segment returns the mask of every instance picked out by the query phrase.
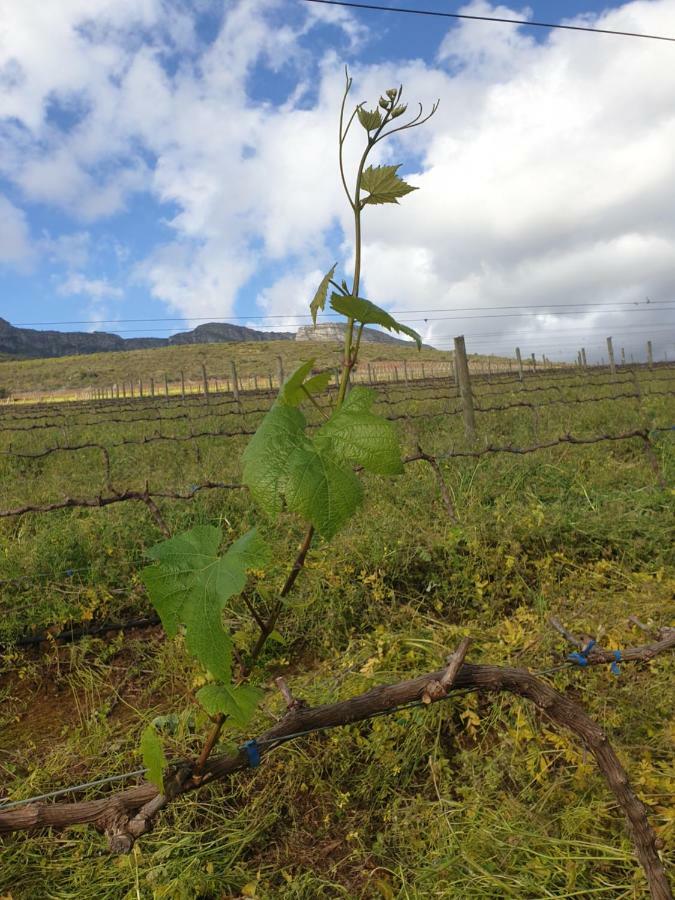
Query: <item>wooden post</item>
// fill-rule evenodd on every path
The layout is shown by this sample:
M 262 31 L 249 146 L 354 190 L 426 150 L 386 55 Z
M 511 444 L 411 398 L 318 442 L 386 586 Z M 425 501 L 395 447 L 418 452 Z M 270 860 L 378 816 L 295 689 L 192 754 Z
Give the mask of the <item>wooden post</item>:
M 181 385 L 181 392 L 182 400 L 185 400 L 185 379 L 183 370 L 180 371 Z
M 254 374 L 253 379 L 254 377 L 254 389 L 257 393 L 258 389 L 258 379 L 257 374 Z
M 133 381 L 130 381 L 129 385 L 130 389 L 130 394 L 131 398 L 134 398 L 134 386 Z
M 139 379 L 138 388 L 138 393 L 139 397 L 143 397 L 143 385 L 142 380 Z
M 460 395 L 459 377 L 457 356 L 456 351 L 453 355 L 453 373 L 456 396 L 459 397 Z
M 285 379 L 284 374 L 283 360 L 280 354 L 277 358 L 277 370 L 279 385 L 280 388 L 283 384 Z
M 127 395 L 126 390 L 126 384 L 124 381 L 122 384 L 122 391 L 123 397 L 125 400 Z
M 151 377 L 150 382 L 151 397 L 155 397 L 155 392 L 154 379 L 155 378 Z
M 404 358 L 403 362 L 404 380 L 406 385 L 406 389 L 410 390 L 409 389 L 408 369 L 406 360 Z
M 339 388 L 340 380 L 340 376 L 339 369 L 335 367 L 334 371 L 335 383 L 336 388 Z
M 518 369 L 519 379 L 522 383 L 523 379 L 523 369 L 521 353 L 520 348 L 516 346 L 516 357 L 518 365 Z
M 612 339 L 611 335 L 606 338 L 607 346 L 610 372 L 613 377 L 616 373 L 616 370 L 613 347 Z
M 462 399 L 464 423 L 466 436 L 469 441 L 474 441 L 476 437 L 475 417 L 468 364 L 466 353 L 465 342 L 464 336 L 459 336 L 454 338 L 455 357 L 457 365 L 457 372 L 461 397 Z
M 582 366 L 584 370 L 587 369 L 587 361 L 586 352 L 584 347 L 582 347 L 581 350 L 581 356 Z
M 626 360 L 625 349 L 623 346 L 621 349 L 621 366 L 625 366 L 626 364 Z
M 208 405 L 209 402 L 209 390 L 208 377 L 206 367 L 203 362 L 201 366 L 203 378 L 203 392 L 205 400 Z
M 120 395 L 119 388 L 119 383 L 116 383 L 115 386 L 115 391 L 116 399 L 119 399 Z
M 273 377 L 271 372 L 269 374 L 268 372 L 268 377 L 269 389 L 271 393 L 273 390 Z
M 425 367 L 424 362 L 421 362 L 421 378 L 423 382 L 425 379 Z
M 650 370 L 653 368 L 653 354 L 652 341 L 648 339 L 647 344 L 647 358 L 648 366 Z
M 239 388 L 239 383 L 237 374 L 236 365 L 234 360 L 231 361 L 232 384 L 233 396 L 238 405 L 240 403 Z
M 394 379 L 397 384 L 399 381 L 398 367 L 396 366 L 394 366 Z
M 369 384 L 372 386 L 373 384 L 373 379 L 372 368 L 370 363 L 368 363 L 367 367 Z
M 165 396 L 168 400 L 169 396 L 169 393 L 168 378 L 165 372 L 164 378 Z

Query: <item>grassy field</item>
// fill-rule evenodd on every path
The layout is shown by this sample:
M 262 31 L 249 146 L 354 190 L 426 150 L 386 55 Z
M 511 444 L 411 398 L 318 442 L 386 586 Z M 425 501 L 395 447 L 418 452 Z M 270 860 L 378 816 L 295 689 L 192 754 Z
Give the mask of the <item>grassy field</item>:
M 651 428 L 652 456 L 639 439 L 447 460 L 442 469 L 459 522 L 450 521 L 431 468 L 417 461 L 395 480 L 365 475 L 365 507 L 330 545 L 317 542 L 258 669 L 267 693 L 250 731 L 255 735 L 283 710 L 272 679 L 282 672 L 296 694 L 314 705 L 436 668 L 464 634 L 473 637 L 469 660 L 547 670 L 570 650 L 547 622 L 555 614 L 573 631 L 600 634 L 603 647 L 618 648 L 644 643 L 644 637 L 627 619 L 632 614 L 657 626 L 673 624 L 673 432 L 664 431 L 675 422 L 675 370 L 638 371 L 639 396 L 608 398 L 637 392 L 631 373 L 544 374 L 526 379 L 474 383 L 478 405 L 511 407 L 478 414 L 479 443 L 531 447 L 569 432 L 579 438 Z M 460 694 L 441 704 L 297 740 L 272 753 L 260 769 L 175 802 L 129 857 L 111 858 L 103 837 L 83 826 L 55 835 L 10 836 L 0 847 L 0 896 L 23 898 L 416 898 L 642 898 L 648 895 L 622 817 L 599 774 L 571 736 L 554 730 L 529 704 L 504 695 Z M 27 649 L 15 641 L 36 630 L 145 616 L 151 611 L 138 575 L 161 532 L 143 503 L 126 501 L 100 509 L 70 509 L 0 518 L 0 796 L 15 799 L 140 766 L 139 733 L 153 717 L 187 709 L 200 676 L 178 640 L 167 640 L 158 626 Z M 0 510 L 142 489 L 188 491 L 207 480 L 238 483 L 247 435 L 189 437 L 200 432 L 253 431 L 270 398 L 248 395 L 239 410 L 229 397 L 154 399 L 48 407 L 2 407 L 0 420 Z M 604 668 L 564 670 L 549 675 L 550 683 L 581 703 L 605 728 L 645 803 L 670 860 L 675 849 L 672 699 L 674 660 L 665 653 L 647 664 L 622 664 L 619 678 Z M 406 453 L 467 449 L 454 388 L 446 381 L 407 389 L 401 384 L 378 389 L 382 414 L 411 416 L 396 420 Z M 158 500 L 162 515 L 173 532 L 203 521 L 220 524 L 231 541 L 261 519 L 243 490 L 209 489 L 188 501 Z M 275 560 L 257 581 L 256 602 L 282 582 L 302 534 L 301 524 L 289 516 L 279 525 L 261 524 Z M 79 384 L 78 359 L 8 363 L 19 386 Z M 225 364 L 232 349 L 214 345 L 151 351 L 145 374 L 206 363 Z M 194 752 L 199 742 L 188 716 L 166 737 L 172 758 Z M 285 349 L 287 369 L 308 350 L 305 344 L 251 345 L 251 367 Z M 241 647 L 250 646 L 255 636 L 243 605 L 229 622 Z M 115 380 L 113 355 L 101 354 L 100 378 Z M 109 472 L 100 446 L 56 450 L 40 457 L 20 456 L 86 443 L 108 447 Z M 368 344 L 368 360 L 390 349 Z
M 223 381 L 231 376 L 231 362 L 235 362 L 240 378 L 247 379 L 257 375 L 262 381 L 269 374 L 277 378 L 277 356 L 281 356 L 286 373 L 292 370 L 301 362 L 314 356 L 319 367 L 339 366 L 342 344 L 327 342 L 316 343 L 287 341 L 266 342 L 202 344 L 32 360 L 0 360 L 0 386 L 18 398 L 26 394 L 76 396 L 78 392 L 107 387 L 113 384 L 143 380 L 147 391 L 151 379 L 163 390 L 165 374 L 172 389 L 178 391 L 181 370 L 188 385 L 201 386 L 203 378 L 202 365 L 206 367 L 209 377 Z M 448 352 L 425 349 L 418 353 L 414 345 L 364 343 L 360 354 L 361 368 L 366 369 L 369 362 L 373 364 L 407 360 L 419 368 L 422 362 L 447 366 L 453 356 Z M 489 357 L 474 357 L 485 366 Z

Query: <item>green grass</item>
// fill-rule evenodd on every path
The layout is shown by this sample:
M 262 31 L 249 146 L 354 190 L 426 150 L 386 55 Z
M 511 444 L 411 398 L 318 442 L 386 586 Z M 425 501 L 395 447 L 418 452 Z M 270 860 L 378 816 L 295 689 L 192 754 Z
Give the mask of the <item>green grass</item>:
M 572 737 L 556 732 L 524 700 L 463 694 L 426 711 L 416 710 L 298 740 L 271 754 L 260 769 L 176 802 L 129 858 L 111 859 L 103 837 L 84 827 L 53 835 L 9 837 L 0 848 L 0 892 L 18 898 L 376 897 L 393 898 L 577 897 L 642 898 L 648 894 L 620 813 L 602 780 Z M 435 668 L 466 633 L 472 635 L 471 661 L 548 668 L 568 650 L 546 621 L 554 613 L 572 630 L 601 632 L 604 646 L 625 648 L 645 639 L 627 620 L 631 613 L 660 625 L 673 623 L 673 444 L 671 434 L 653 434 L 663 490 L 639 441 L 558 447 L 526 456 L 499 455 L 450 461 L 442 468 L 461 522 L 449 522 L 429 467 L 412 463 L 400 479 L 365 478 L 366 504 L 331 545 L 316 544 L 279 625 L 283 643 L 270 643 L 258 672 L 267 694 L 250 733 L 256 733 L 283 711 L 272 677 L 283 672 L 294 692 L 312 704 L 346 698 L 369 687 Z M 139 733 L 153 716 L 188 709 L 199 674 L 176 641 L 165 641 L 159 628 L 30 652 L 11 647 L 12 637 L 36 627 L 141 614 L 150 608 L 135 574 L 160 533 L 143 505 L 127 503 L 100 510 L 77 510 L 0 520 L 0 583 L 0 600 L 0 639 L 8 642 L 0 671 L 0 791 L 15 798 L 139 766 Z M 664 655 L 645 665 L 624 664 L 618 679 L 605 668 L 557 672 L 550 679 L 604 725 L 643 800 L 671 858 L 674 847 L 671 756 L 673 658 Z M 479 442 L 530 445 L 569 431 L 578 436 L 673 424 L 674 403 L 652 392 L 674 386 L 640 372 L 644 398 L 541 408 L 478 414 Z M 245 438 L 122 446 L 111 450 L 111 478 L 116 487 L 186 487 L 203 479 L 238 480 Z M 0 456 L 0 508 L 107 491 L 99 450 L 29 460 Z M 76 425 L 98 415 L 74 411 L 57 429 L 0 433 L 0 449 L 35 451 L 56 443 L 111 442 L 154 433 L 157 422 L 126 422 Z M 460 416 L 447 415 L 458 401 L 437 398 L 446 388 L 424 390 L 391 411 L 436 412 L 436 417 L 398 423 L 406 452 L 466 447 Z M 215 521 L 233 538 L 260 519 L 243 492 L 212 491 L 187 502 L 159 504 L 172 530 Z M 274 548 L 273 561 L 253 595 L 257 602 L 283 579 L 303 530 L 291 517 L 261 526 Z M 256 425 L 262 413 L 230 414 L 190 402 L 195 430 Z M 187 724 L 166 740 L 172 757 L 195 751 L 199 738 Z M 597 384 L 564 381 L 565 396 L 609 396 L 618 389 Z M 244 647 L 255 638 L 243 605 L 235 609 L 230 623 Z M 477 382 L 483 405 L 519 400 L 518 384 L 499 397 Z M 164 434 L 190 434 L 190 422 L 178 419 L 160 424 Z M 536 403 L 559 395 L 553 387 L 526 396 Z M 183 408 L 174 400 L 155 404 L 167 416 Z M 391 400 L 405 397 L 401 386 L 390 389 Z

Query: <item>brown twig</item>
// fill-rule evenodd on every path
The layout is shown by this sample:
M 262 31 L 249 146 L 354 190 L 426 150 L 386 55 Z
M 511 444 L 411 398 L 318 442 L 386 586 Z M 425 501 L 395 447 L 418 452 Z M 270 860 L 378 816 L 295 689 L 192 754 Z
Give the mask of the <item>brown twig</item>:
M 645 807 L 633 791 L 626 772 L 601 727 L 586 715 L 580 706 L 525 670 L 464 663 L 448 690 L 473 690 L 489 693 L 508 692 L 530 700 L 553 722 L 573 732 L 593 755 L 603 776 L 625 815 L 638 857 L 646 874 L 652 898 L 656 900 L 671 900 L 672 895 L 658 851 L 656 839 L 648 821 Z M 152 784 L 145 783 L 103 799 L 69 804 L 33 805 L 0 812 L 0 833 L 89 823 L 114 835 L 118 846 L 127 851 L 135 839 L 148 830 L 156 813 L 166 802 Z M 260 755 L 288 736 L 298 732 L 354 723 L 420 700 L 429 682 L 441 680 L 448 670 L 444 668 L 395 685 L 379 687 L 346 701 L 298 711 L 296 715 L 285 717 L 257 739 Z M 186 778 L 177 794 L 197 788 L 203 783 L 224 777 L 249 766 L 248 755 L 242 747 L 237 753 L 207 760 L 200 785 Z
M 453 524 L 458 524 L 458 517 L 442 472 L 439 463 L 434 457 L 429 455 L 424 452 L 418 443 L 419 458 L 425 461 L 429 464 L 435 475 L 440 492 L 448 517 Z

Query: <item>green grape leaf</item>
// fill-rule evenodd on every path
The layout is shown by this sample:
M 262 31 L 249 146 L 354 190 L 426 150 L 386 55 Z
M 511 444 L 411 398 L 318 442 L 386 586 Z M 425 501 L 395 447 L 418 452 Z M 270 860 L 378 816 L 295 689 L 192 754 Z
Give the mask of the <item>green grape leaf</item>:
M 382 117 L 379 110 L 369 111 L 360 106 L 357 109 L 357 114 L 360 122 L 364 129 L 368 131 L 374 130 L 378 128 L 382 125 Z
M 362 486 L 350 467 L 342 467 L 329 453 L 320 451 L 309 442 L 307 446 L 296 449 L 289 459 L 285 494 L 288 507 L 311 522 L 322 537 L 329 540 L 353 514 L 362 501 Z
M 330 382 L 332 374 L 329 370 L 318 374 L 308 379 L 303 385 L 303 393 L 310 394 L 316 394 L 324 391 Z
M 310 304 L 310 309 L 314 326 L 316 323 L 316 319 L 318 311 L 323 310 L 325 305 L 328 287 L 330 282 L 333 277 L 337 263 L 336 263 L 323 278 Z
M 324 391 L 330 380 L 331 372 L 326 372 L 307 378 L 313 367 L 315 360 L 311 359 L 304 363 L 295 370 L 284 383 L 281 388 L 276 402 L 289 406 L 297 406 L 311 394 Z
M 368 192 L 369 196 L 363 199 L 362 204 L 370 203 L 374 204 L 397 203 L 399 198 L 417 189 L 399 178 L 396 173 L 400 165 L 369 166 L 363 171 L 360 185 L 362 189 Z
M 235 724 L 241 728 L 245 728 L 250 721 L 263 692 L 258 688 L 248 685 L 229 685 L 212 683 L 206 685 L 199 690 L 196 695 L 198 701 L 209 715 L 225 714 L 230 717 Z
M 330 303 L 332 308 L 339 313 L 366 325 L 375 324 L 398 333 L 403 333 L 414 339 L 419 350 L 422 345 L 421 337 L 416 331 L 398 322 L 387 312 L 364 298 L 351 296 L 345 297 L 333 291 Z
M 161 793 L 163 790 L 163 773 L 166 768 L 167 764 L 161 741 L 154 727 L 150 725 L 144 729 L 141 736 L 140 747 L 144 765 L 148 770 L 147 777 L 150 782 L 157 787 Z
M 294 451 L 308 442 L 304 434 L 305 418 L 297 408 L 277 401 L 266 415 L 243 453 L 243 481 L 248 487 L 253 497 L 271 518 L 281 512 L 283 491 L 287 476 L 289 458 Z
M 223 556 L 217 556 L 222 539 L 222 530 L 210 525 L 202 525 L 161 543 L 150 550 L 148 554 L 160 564 L 142 570 L 141 578 L 168 634 L 174 637 L 180 625 L 185 626 L 185 638 L 187 650 L 220 680 L 229 681 L 231 674 L 232 639 L 222 625 L 221 614 L 228 599 L 242 590 L 245 586 L 247 569 L 263 565 L 270 555 L 267 546 L 254 528 L 231 545 Z
M 330 448 L 337 459 L 359 466 L 377 474 L 401 474 L 403 470 L 400 447 L 394 424 L 371 412 L 370 408 L 375 398 L 375 392 L 362 387 L 354 387 L 345 399 L 344 403 L 318 431 L 314 442 L 318 449 Z

